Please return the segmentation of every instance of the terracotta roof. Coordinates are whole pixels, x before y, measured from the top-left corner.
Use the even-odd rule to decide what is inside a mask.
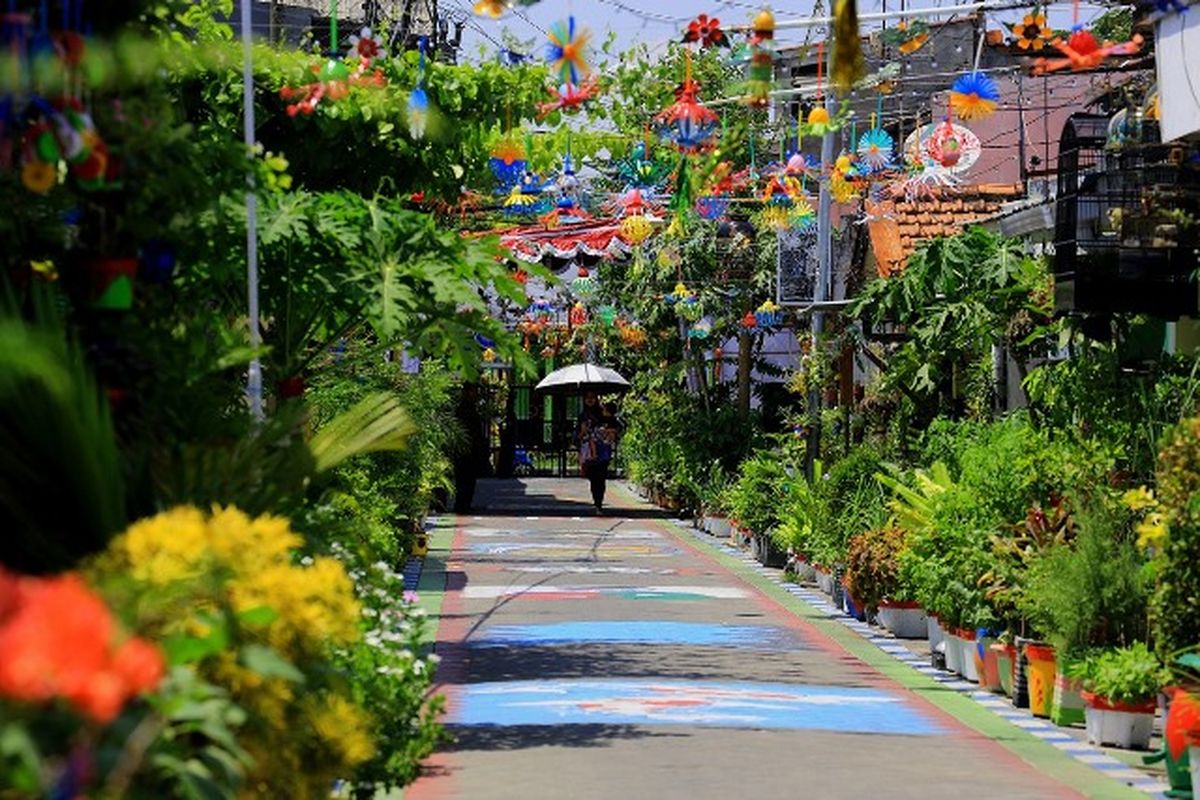
[[[1024,190],[1020,184],[978,184],[951,191],[943,190],[931,196],[911,200],[900,198],[867,205],[868,227],[879,274],[886,276],[902,268],[907,258],[921,241],[939,236],[956,234],[972,223],[994,216],[1004,204],[1022,196]]]

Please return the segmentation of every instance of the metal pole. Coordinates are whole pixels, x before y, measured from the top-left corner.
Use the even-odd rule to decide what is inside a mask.
[[[813,358],[817,357],[818,340],[824,329],[824,312],[821,306],[828,298],[831,280],[832,200],[827,181],[821,181],[819,191],[817,229],[818,269],[811,323]],[[811,425],[806,450],[806,473],[810,480],[815,479],[814,470],[815,462],[819,454],[821,428],[820,421],[821,400],[820,389],[810,383],[808,401]],[[821,152],[822,174],[826,173],[834,159],[834,136],[828,132],[823,135]],[[837,112],[837,100],[830,90],[825,97],[826,108],[832,117]],[[833,67],[832,46],[828,56],[828,66]]]
[[[261,335],[259,325],[259,297],[257,251],[257,210],[254,175],[252,170],[248,170],[247,178],[248,188],[246,198],[247,226],[247,273],[248,319],[251,348],[256,349],[261,345]],[[254,156],[255,126],[254,88],[252,64],[252,0],[240,0],[241,21],[244,58],[243,70],[244,116],[244,142],[247,150],[246,157],[252,160]],[[246,392],[252,416],[257,420],[264,419],[261,362],[256,355],[249,364]]]

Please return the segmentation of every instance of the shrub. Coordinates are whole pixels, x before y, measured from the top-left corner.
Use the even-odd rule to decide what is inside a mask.
[[[1136,642],[1126,647],[1104,650],[1089,656],[1080,662],[1072,671],[1072,676],[1081,679],[1086,690],[1113,702],[1135,704],[1155,698],[1160,689],[1169,682],[1169,674],[1158,659],[1143,642]]]
[[[1166,528],[1166,539],[1156,560],[1158,580],[1152,603],[1152,616],[1157,652],[1164,662],[1172,661],[1176,653],[1200,645],[1200,416],[1183,421],[1167,435],[1158,455],[1157,472],[1159,506]]]
[[[846,560],[846,584],[855,601],[862,604],[870,613],[874,613],[882,600],[908,600],[900,580],[899,559],[907,547],[907,533],[896,525],[872,529],[855,535],[850,538]]]

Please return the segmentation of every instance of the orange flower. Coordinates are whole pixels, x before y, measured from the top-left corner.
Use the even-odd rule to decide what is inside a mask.
[[[114,648],[116,626],[107,605],[75,574],[51,578],[20,578],[0,574],[0,612],[0,642],[0,695],[28,702],[45,702],[57,696],[67,700],[82,713],[103,724],[112,721],[131,696],[156,686],[163,674],[163,660],[156,647],[143,640],[131,638]]]
[[[1053,31],[1047,27],[1045,14],[1040,13],[1026,15],[1021,22],[1012,26],[1012,32],[1017,38],[1017,46],[1024,51],[1031,48],[1036,51],[1043,49],[1048,41],[1053,35]]]

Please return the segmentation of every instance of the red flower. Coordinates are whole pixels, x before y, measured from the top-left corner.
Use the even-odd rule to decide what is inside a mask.
[[[701,14],[690,23],[681,40],[685,43],[700,43],[701,47],[729,46],[728,38],[720,26],[719,18],[708,18],[706,14]]]

